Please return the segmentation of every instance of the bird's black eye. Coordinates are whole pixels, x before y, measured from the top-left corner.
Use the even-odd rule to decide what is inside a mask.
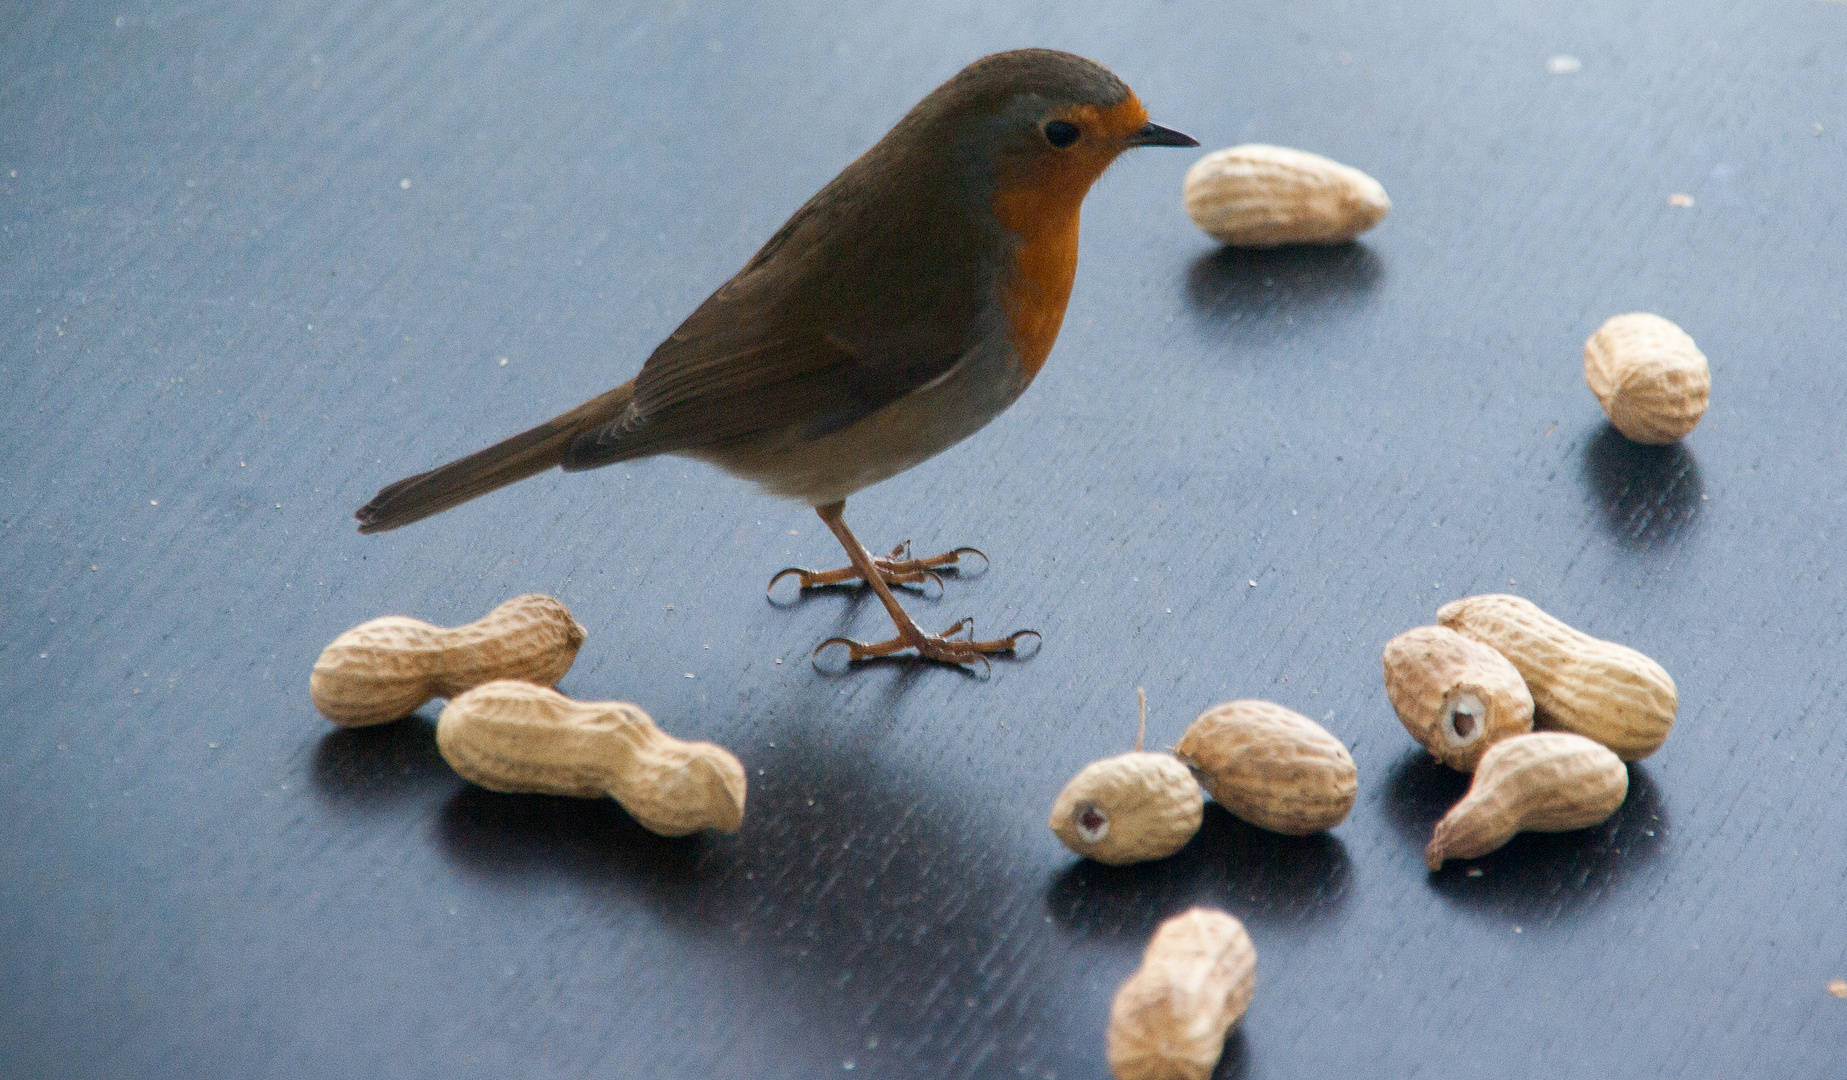
[[[1043,130],[1045,137],[1054,147],[1065,148],[1077,141],[1081,134],[1080,130],[1076,125],[1062,120],[1052,120],[1045,124]]]

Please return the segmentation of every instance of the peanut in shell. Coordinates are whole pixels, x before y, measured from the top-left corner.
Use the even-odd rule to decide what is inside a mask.
[[[1466,796],[1439,821],[1425,852],[1428,869],[1437,871],[1447,859],[1479,857],[1500,848],[1520,832],[1560,832],[1590,827],[1605,821],[1624,802],[1628,787],[1628,769],[1613,751],[1587,738],[1565,732],[1536,732],[1499,741],[1484,754]]]
[[[1137,751],[1094,762],[1079,771],[1057,796],[1048,823],[1060,840],[1075,853],[1108,864],[1117,865],[1162,858],[1177,852],[1198,832],[1203,816],[1203,799],[1192,773],[1171,754]]]
[[[1590,738],[1614,750],[1624,761],[1637,761],[1660,749],[1674,723],[1678,702],[1676,685],[1660,665],[1635,649],[1592,637],[1567,625],[1524,598],[1503,594],[1485,594],[1454,601],[1437,611],[1438,622],[1503,654],[1518,670],[1533,697],[1536,728],[1570,731]]]
[[[1501,739],[1532,730],[1535,702],[1518,670],[1496,650],[1441,625],[1411,629],[1388,642],[1383,653],[1383,675],[1388,696],[1405,729],[1438,760],[1461,772],[1473,772],[1484,751]]]
[[[452,698],[470,688],[498,679],[518,679],[546,686],[554,685],[569,669],[587,633],[560,601],[540,594],[524,594],[504,602],[478,621],[457,628],[443,628],[406,616],[388,616],[371,620],[341,634],[321,652],[310,675],[310,692],[317,709],[329,720],[346,728],[383,724],[410,714],[434,697]]]
[[[1338,244],[1348,241],[1382,221],[1392,204],[1380,182],[1358,170],[1313,153],[1265,144],[1248,144],[1208,153],[1190,168],[1184,180],[1183,200],[1186,211],[1198,227],[1226,245],[1249,247],[1271,247],[1293,244]]]
[[[585,797],[612,797],[645,828],[662,836],[678,837],[705,829],[736,832],[742,820],[748,783],[742,765],[730,752],[713,743],[681,741],[665,734],[643,710],[626,702],[578,702],[548,688],[514,680],[502,680],[476,687],[450,701],[439,718],[436,736],[440,754],[465,779],[494,791]]]
[[[1312,720],[1275,703],[1248,698],[1221,704],[1204,711],[1189,727],[1173,751],[1217,801],[1235,816],[1263,829],[1290,835],[1305,835],[1331,828],[1346,818],[1357,796],[1357,771],[1351,756],[1343,744]]]
[[[1106,1041],[1106,1056],[1115,1080],[1208,1080],[1221,1056],[1228,1032],[1246,1013],[1255,991],[1256,950],[1241,922],[1225,912],[1196,907],[1163,922],[1152,937],[1140,968],[1121,985],[1113,999]]]
[[[1614,426],[1631,441],[1649,445],[1663,445],[1677,441],[1692,431],[1708,408],[1711,383],[1709,364],[1691,337],[1670,320],[1648,313],[1633,313],[1611,317],[1584,344],[1585,379]]]

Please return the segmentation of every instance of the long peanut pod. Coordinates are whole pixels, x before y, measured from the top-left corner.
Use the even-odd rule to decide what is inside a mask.
[[[648,830],[664,836],[683,836],[706,828],[735,833],[741,824],[747,789],[745,770],[732,753],[710,742],[685,742],[666,735],[639,707],[623,702],[579,703],[551,689],[504,679],[480,686],[453,699],[438,718],[437,743],[442,756],[464,778],[495,791],[589,797],[611,796]]]
[[[1673,680],[1659,664],[1633,648],[1592,637],[1573,628],[1523,598],[1504,594],[1470,596],[1443,606],[1436,615],[1441,624],[1496,649],[1513,664],[1525,681],[1535,704],[1535,726],[1575,732],[1600,742],[1628,762],[1647,757],[1663,744],[1675,720],[1679,696]]]
[[[366,622],[338,636],[318,657],[310,677],[310,692],[317,709],[330,721],[348,727],[377,725],[404,717],[435,697],[451,698],[471,688],[496,679],[518,679],[551,687],[568,671],[587,633],[558,599],[530,593],[507,601],[476,622],[454,628],[442,628],[405,616],[387,616]]]

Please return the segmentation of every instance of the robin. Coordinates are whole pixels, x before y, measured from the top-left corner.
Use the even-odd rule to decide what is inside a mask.
[[[937,635],[923,633],[894,599],[891,585],[920,582],[973,548],[925,559],[874,558],[842,520],[846,497],[922,462],[975,433],[1017,399],[1041,368],[1060,329],[1077,266],[1080,206],[1091,185],[1121,152],[1137,146],[1198,146],[1189,136],[1152,123],[1135,94],[1117,76],[1090,60],[1059,51],[1028,49],[990,55],[968,66],[922,100],[888,134],[807,202],[753,257],[656,348],[633,380],[500,444],[386,487],[356,513],[362,534],[398,528],[557,465],[574,472],[663,453],[697,458],[813,507],[847,552],[850,570],[802,573],[802,587],[863,578],[896,623],[897,636],[876,644],[830,638],[848,647],[851,662],[912,649],[928,660],[965,665],[1014,648],[1029,631],[976,641],[966,619]]]

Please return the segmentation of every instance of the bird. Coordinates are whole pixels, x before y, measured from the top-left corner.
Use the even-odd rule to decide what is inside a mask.
[[[804,204],[749,260],[658,345],[632,380],[492,447],[387,486],[355,513],[363,534],[399,528],[558,465],[568,473],[666,453],[701,460],[814,509],[844,549],[852,566],[835,572],[800,571],[803,587],[863,579],[895,623],[896,636],[878,643],[831,637],[815,650],[845,644],[850,663],[910,651],[927,660],[960,667],[1013,651],[1033,630],[977,641],[969,619],[933,635],[920,629],[896,600],[891,586],[918,582],[976,549],[964,548],[926,559],[872,556],[844,523],[846,498],[937,455],[983,428],[1021,395],[1047,361],[1064,317],[1076,270],[1081,206],[1093,184],[1120,154],[1135,147],[1193,147],[1197,140],[1152,122],[1143,104],[1120,78],[1095,61],[1055,49],[1019,49],[978,58],[921,100],[890,131]]]

